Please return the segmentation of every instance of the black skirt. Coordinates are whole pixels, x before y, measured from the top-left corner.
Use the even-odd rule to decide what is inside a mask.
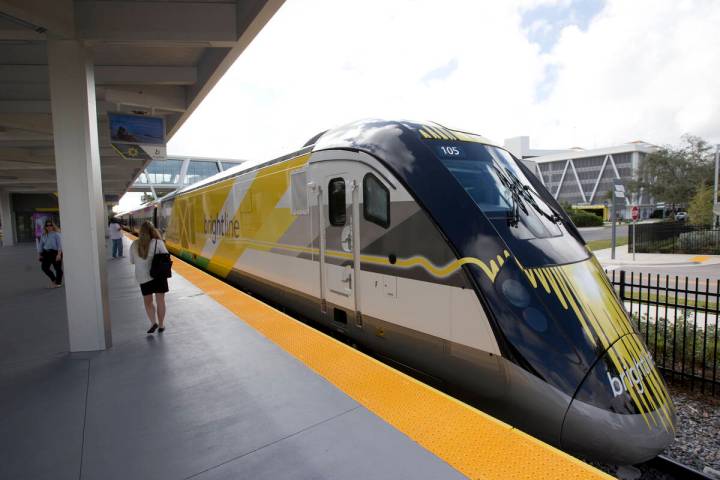
[[[156,293],[167,293],[169,290],[167,280],[166,278],[161,278],[155,279],[145,283],[139,285],[143,296],[147,296]]]

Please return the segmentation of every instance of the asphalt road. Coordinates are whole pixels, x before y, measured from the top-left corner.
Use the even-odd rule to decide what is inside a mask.
[[[665,275],[669,275],[671,283],[674,286],[674,277],[678,275],[681,288],[684,284],[684,278],[687,276],[694,283],[696,277],[702,282],[706,279],[710,279],[711,283],[711,288],[714,288],[716,282],[720,281],[720,265],[673,265],[665,266],[661,265],[651,266],[620,266],[610,267],[608,271],[614,271],[626,270],[629,282],[629,275],[632,271],[637,278],[641,272],[644,276],[648,273],[652,275],[654,285],[655,274],[660,274],[664,282]],[[587,241],[607,239],[611,239],[611,227],[591,227],[579,229],[583,237]],[[628,234],[628,225],[617,225],[617,237],[626,237]],[[628,245],[621,245],[616,248],[626,250]],[[643,284],[647,284],[647,280],[643,277]]]

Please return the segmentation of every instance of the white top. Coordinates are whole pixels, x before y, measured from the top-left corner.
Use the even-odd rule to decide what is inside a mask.
[[[120,225],[116,223],[111,223],[108,228],[109,230],[110,239],[114,240],[118,239],[122,239],[122,229]]]
[[[161,240],[152,239],[149,246],[148,255],[146,259],[141,258],[138,253],[138,240],[135,240],[130,247],[130,253],[129,257],[130,263],[135,265],[135,276],[137,283],[142,284],[154,280],[150,275],[150,270],[156,247],[157,244],[157,253],[169,253],[163,241]]]

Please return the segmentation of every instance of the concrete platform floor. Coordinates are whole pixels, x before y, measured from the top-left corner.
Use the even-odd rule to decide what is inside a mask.
[[[451,479],[464,477],[301,364],[177,274],[171,279],[166,333],[149,336],[140,293],[127,259],[108,260],[114,347],[104,352],[68,354],[64,290],[48,290],[32,246],[0,247],[0,479]]]

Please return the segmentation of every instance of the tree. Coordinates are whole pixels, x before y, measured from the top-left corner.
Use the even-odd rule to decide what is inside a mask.
[[[682,138],[683,142],[679,147],[665,146],[657,152],[649,154],[640,165],[637,174],[638,180],[629,183],[628,190],[632,192],[639,192],[641,188],[657,200],[673,204],[686,204],[694,195],[697,189],[702,185],[712,185],[714,170],[713,156],[710,145],[699,137],[685,134]]]
[[[689,222],[698,225],[712,225],[713,221],[713,187],[701,184],[698,188],[689,205],[688,210]]]

